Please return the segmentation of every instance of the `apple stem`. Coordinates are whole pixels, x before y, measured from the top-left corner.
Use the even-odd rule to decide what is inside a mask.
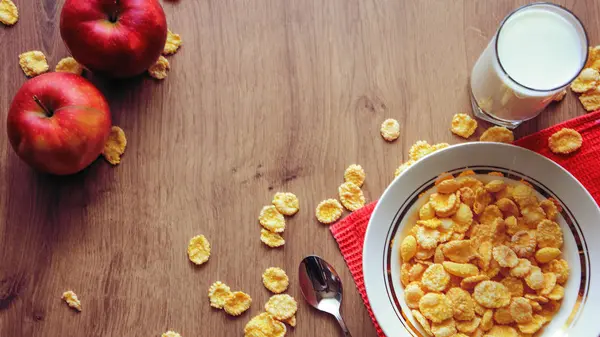
[[[49,109],[40,101],[38,97],[34,95],[33,98],[33,100],[37,103],[39,107],[43,109],[47,116],[47,117],[51,117],[53,116],[53,112]]]
[[[115,0],[115,9],[112,13],[109,18],[109,21],[113,23],[116,23],[118,19],[118,12],[119,0]]]

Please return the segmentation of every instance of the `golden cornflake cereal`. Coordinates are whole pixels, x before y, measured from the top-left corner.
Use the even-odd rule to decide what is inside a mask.
[[[492,195],[488,192],[482,187],[476,187],[474,191],[475,193],[475,198],[473,204],[473,209],[474,213],[479,214],[477,215],[482,214],[485,209],[492,201]]]
[[[540,295],[526,294],[525,293],[524,297],[532,301],[534,301],[540,303],[547,303],[548,301],[549,300],[545,297]]]
[[[552,300],[557,301],[561,300],[564,296],[564,287],[561,287],[563,286],[557,284],[548,295],[547,294],[548,299]]]
[[[524,207],[537,204],[537,198],[535,197],[533,189],[529,186],[525,184],[517,184],[512,191],[512,198],[520,207]]]
[[[536,237],[534,231],[526,230],[520,230],[513,235],[511,239],[511,246],[512,250],[516,253],[516,255],[522,258],[530,257],[534,254],[537,243]]]
[[[502,267],[506,267],[510,268],[515,267],[518,263],[518,258],[514,251],[508,247],[504,245],[501,245],[494,247],[492,253],[493,257],[498,263]]]
[[[520,335],[513,327],[509,326],[501,326],[495,325],[487,332],[486,336],[501,337],[519,337]]]
[[[168,60],[163,56],[159,56],[159,58],[148,70],[149,75],[154,78],[157,79],[161,80],[166,78],[170,69],[170,64]]]
[[[577,151],[582,145],[583,140],[581,134],[577,131],[573,129],[567,128],[563,128],[548,138],[548,144],[550,149],[553,153],[560,154],[568,154]]]
[[[447,261],[446,260],[443,264],[444,269],[450,274],[464,278],[467,277],[478,275],[479,273],[477,266],[467,263],[458,263]]]
[[[537,226],[536,237],[537,243],[539,248],[549,247],[556,248],[561,248],[563,244],[563,234],[561,229],[559,225],[555,222],[548,220],[544,220],[539,222]]]
[[[271,205],[265,206],[261,209],[258,219],[260,224],[266,229],[272,232],[276,233],[280,233],[284,231],[286,226],[284,216],[279,212],[275,206]]]
[[[519,214],[519,210],[516,204],[511,200],[507,198],[502,198],[497,200],[495,204],[502,213],[506,216],[518,216]]]
[[[447,179],[443,181],[442,181],[436,186],[438,193],[448,194],[456,192],[461,186],[459,182],[457,180],[453,179]]]
[[[491,261],[493,261],[492,256],[492,250],[493,246],[491,242],[491,237],[486,236],[491,232],[487,231],[485,236],[478,234],[485,231],[480,231],[476,230],[472,236],[471,234],[471,241],[474,245],[478,245],[477,251],[479,260],[478,264],[481,268],[485,270],[489,269]],[[478,225],[476,229],[483,228],[485,226]]]
[[[486,310],[482,317],[480,325],[480,327],[483,331],[487,331],[491,329],[493,326],[493,310],[487,309],[489,310]]]
[[[479,222],[483,224],[492,224],[495,220],[499,218],[502,219],[503,215],[498,206],[494,205],[489,205],[484,208],[484,211],[480,214],[479,218]]]
[[[68,306],[74,309],[79,312],[81,312],[82,308],[81,303],[77,296],[73,291],[70,290],[63,293],[61,298],[66,302]]]
[[[584,68],[590,68],[599,69],[600,67],[599,67],[595,65],[600,65],[596,61],[600,60],[600,46],[597,46],[593,47],[589,47],[588,56],[588,58]]]
[[[400,125],[398,121],[394,119],[386,119],[381,125],[380,130],[381,136],[387,141],[391,142],[395,140],[399,137],[400,133]]]
[[[547,272],[549,273],[543,273],[544,279],[542,288],[538,290],[538,294],[544,296],[546,296],[551,293],[552,289],[553,290],[556,285],[557,281],[556,275],[551,272]]]
[[[541,221],[545,219],[545,215],[542,208],[536,205],[529,205],[521,208],[522,218],[526,225],[530,227],[534,227]]]
[[[446,292],[446,296],[449,298],[452,303],[453,311],[453,315],[454,319],[463,321],[467,320],[471,320],[475,318],[475,314],[473,300],[470,294],[466,291],[460,288],[455,287],[450,289]]]
[[[410,159],[416,161],[433,152],[433,148],[432,147],[428,142],[424,141],[418,141],[410,148],[409,153]]]
[[[509,276],[507,277],[506,277],[500,281],[509,291],[512,297],[522,297],[524,293],[524,287],[523,283],[521,279],[510,276]]]
[[[182,336],[178,333],[174,331],[168,331],[164,333],[160,336],[163,337],[180,337]]]
[[[542,309],[540,313],[540,315],[544,316],[548,322],[552,317],[552,316],[558,312],[561,306],[562,302],[558,301],[551,300],[546,303],[541,304]]]
[[[363,193],[359,186],[351,182],[346,182],[340,185],[338,189],[340,200],[343,206],[350,211],[355,211],[357,210],[365,205],[365,198]]]
[[[439,143],[432,145],[432,152],[433,152],[446,148],[450,146],[450,144],[446,143]]]
[[[29,77],[33,77],[41,74],[47,72],[49,68],[45,55],[40,51],[29,51],[19,55],[19,63],[24,73]]]
[[[434,183],[436,187],[443,182],[449,180],[454,179],[454,176],[451,174],[446,172],[442,172],[444,173],[439,174]]]
[[[441,291],[445,289],[448,284],[450,280],[450,275],[446,271],[442,265],[438,264],[433,264],[424,271],[422,277],[421,282],[423,286],[427,289],[431,291]]]
[[[571,91],[578,93],[584,93],[596,87],[600,80],[600,74],[598,70],[591,68],[584,68],[581,72],[577,78],[571,83]]]
[[[328,200],[321,201],[316,208],[316,217],[318,221],[324,224],[330,224],[335,222],[341,217],[343,210],[342,206],[338,200],[334,199],[326,199]]]
[[[473,221],[473,213],[467,204],[461,203],[458,208],[452,219],[456,224],[454,227],[455,231],[463,233],[467,231],[470,227]],[[461,197],[462,199],[462,194]]]
[[[559,213],[558,208],[554,202],[550,199],[546,199],[540,202],[540,206],[543,210],[549,220],[555,221]]]
[[[432,205],[428,202],[423,205],[419,210],[419,218],[422,220],[429,220],[435,218],[436,214],[435,215],[435,210]]]
[[[108,139],[104,147],[102,155],[110,164],[114,165],[118,165],[121,161],[121,157],[124,153],[127,145],[127,140],[124,131],[120,127],[116,126],[112,126],[110,134]]]
[[[474,302],[474,309],[476,314],[480,316],[483,316],[488,309],[485,308],[475,301]]]
[[[446,295],[437,293],[428,293],[423,296],[419,302],[419,311],[428,319],[435,323],[440,323],[445,320],[451,318],[453,315],[452,303]]]
[[[544,288],[545,280],[544,275],[541,271],[539,267],[535,266],[532,266],[531,269],[530,273],[525,277],[525,280],[527,284],[530,288],[534,290],[538,290]]]
[[[396,177],[397,177],[415,162],[411,159],[402,164],[395,170],[394,175]]]
[[[477,256],[477,254],[470,240],[454,240],[456,241],[451,241],[443,245],[442,249],[443,255],[453,262],[462,263],[466,263]]]
[[[472,207],[475,200],[475,194],[473,190],[469,187],[461,187],[458,192],[460,193],[460,201],[470,207]]]
[[[480,141],[494,142],[511,143],[514,141],[514,137],[513,132],[504,127],[496,126],[488,128],[481,136]]]
[[[299,209],[299,201],[296,195],[292,193],[277,192],[273,198],[272,203],[280,213],[284,215],[291,216],[297,213]]]
[[[77,75],[81,75],[83,71],[83,66],[76,61],[73,57],[67,57],[62,59],[61,59],[56,66],[55,69],[56,72],[65,72],[72,73]]]
[[[566,90],[563,90],[555,94],[554,98],[553,96],[553,101],[558,102],[562,101],[567,93]]]
[[[550,272],[554,273],[556,275],[558,284],[563,284],[567,281],[569,274],[569,267],[567,261],[563,259],[554,259],[547,264],[542,267],[543,271],[547,273]]]
[[[409,235],[403,239],[401,243],[400,250],[401,257],[403,262],[407,262],[414,257],[417,251],[417,243],[415,237],[411,235]]]
[[[417,309],[418,308],[420,299],[424,296],[424,293],[420,286],[418,282],[412,282],[406,286],[404,290],[404,296],[407,304],[409,308],[413,309]]]
[[[208,291],[208,295],[210,302],[210,306],[218,309],[222,309],[225,304],[225,302],[232,294],[229,286],[219,281],[217,281],[211,285]]]
[[[489,277],[486,275],[480,274],[478,275],[472,276],[464,278],[462,280],[460,283],[461,288],[469,290],[472,289],[479,283],[486,280],[489,280]]]
[[[529,299],[527,300],[529,301],[532,308],[533,312],[537,312],[542,311],[543,308],[542,307],[539,302]]]
[[[285,271],[280,268],[270,267],[265,270],[262,276],[262,280],[265,287],[270,291],[277,294],[284,292],[288,288],[289,284],[289,279]]]
[[[285,240],[280,234],[271,232],[263,228],[261,231],[260,240],[266,245],[272,248],[274,248],[282,246],[285,244]]]
[[[418,225],[420,225],[431,229],[435,229],[439,227],[442,223],[440,219],[436,218],[432,218],[434,219],[424,220],[419,220],[415,223]]]
[[[268,313],[264,312],[252,318],[246,325],[244,329],[245,337],[283,337],[286,332],[286,328],[284,324],[276,320]]]
[[[474,133],[477,128],[477,121],[468,115],[463,113],[458,113],[460,114],[455,114],[452,120],[451,125],[451,132],[466,139],[470,137]]]
[[[18,20],[19,16],[18,9],[14,3],[10,0],[0,0],[0,22],[6,25],[14,25]]]
[[[434,209],[438,214],[445,214],[451,211],[459,206],[456,195],[454,194],[448,194],[434,193],[430,195],[429,202]]]
[[[412,314],[415,319],[421,326],[428,336],[433,336],[428,320],[417,310],[411,310]]]
[[[265,305],[265,310],[275,318],[275,319],[282,320],[288,319],[295,315],[297,308],[297,303],[295,299],[289,295],[285,294],[280,294],[278,295],[274,295],[269,299]]]
[[[364,170],[361,166],[356,164],[352,164],[345,170],[344,175],[344,180],[347,182],[351,182],[360,187],[362,186],[365,180],[366,176],[366,174]]]
[[[450,337],[455,336],[457,332],[454,319],[451,318],[439,323],[432,323],[431,328],[432,333],[436,337]]]
[[[586,111],[594,111],[598,109],[600,109],[600,88],[596,86],[596,88],[584,93],[578,97],[583,106]]]
[[[533,318],[532,313],[532,307],[529,300],[525,298],[521,297],[516,297],[511,300],[510,307],[510,313],[515,322],[519,324],[525,324],[531,322]]]
[[[404,262],[401,266],[400,275],[402,285],[406,287],[410,282],[410,270],[412,266],[408,263]]]
[[[503,307],[495,310],[493,316],[494,321],[499,324],[504,324],[504,325],[513,323],[515,321],[514,320],[510,312],[510,308],[508,307]]]
[[[422,260],[426,260],[430,258],[434,255],[435,251],[435,249],[425,249],[421,247],[418,247],[415,255],[415,259]]]
[[[435,229],[432,229],[421,226],[417,226],[415,235],[418,245],[425,249],[435,249],[438,243],[440,235],[439,231]]]
[[[285,323],[292,327],[296,327],[297,322],[296,317],[295,315],[293,316],[292,317],[288,319],[283,321]]]
[[[481,320],[481,318],[476,316],[474,319],[467,321],[459,321],[455,322],[458,331],[463,332],[461,333],[469,334],[473,332],[477,329],[480,324]]]
[[[232,293],[225,301],[223,308],[226,313],[233,316],[238,316],[250,308],[252,301],[251,297],[247,294],[241,291],[237,291]]]
[[[439,264],[443,263],[445,259],[442,249],[444,245],[442,244],[443,245],[438,245],[435,250],[434,257],[434,263]]]
[[[543,263],[547,263],[554,259],[558,257],[561,253],[560,249],[556,248],[548,247],[547,247],[539,249],[535,254],[535,257],[538,262]]]
[[[167,32],[167,37],[165,45],[162,54],[164,55],[168,55],[176,53],[181,46],[182,44],[182,40],[180,35],[172,32],[169,29]]]
[[[489,308],[498,308],[506,306],[510,304],[511,295],[508,289],[502,284],[498,282],[492,281],[481,281],[475,288],[473,293],[473,297],[478,303],[484,307]]]
[[[522,324],[518,324],[517,326],[519,330],[523,333],[529,334],[533,334],[540,330],[543,325],[546,321],[544,317],[540,315],[536,314],[535,314],[530,322]]]
[[[506,188],[504,181],[500,180],[492,180],[485,185],[485,188],[488,192],[495,193],[499,192],[505,188]]]
[[[190,239],[187,250],[188,256],[190,261],[197,265],[201,265],[208,261],[211,253],[211,248],[210,244],[204,235],[199,235]]]

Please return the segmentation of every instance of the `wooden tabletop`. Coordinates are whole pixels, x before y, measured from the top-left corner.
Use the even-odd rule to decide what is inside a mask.
[[[145,76],[115,83],[89,76],[109,99],[114,121],[127,133],[128,147],[121,166],[113,167],[99,159],[88,170],[70,177],[51,177],[34,172],[18,159],[4,136],[0,138],[0,336],[157,336],[169,329],[187,336],[241,336],[248,319],[262,311],[270,293],[262,286],[261,275],[266,267],[284,267],[292,281],[288,292],[298,300],[297,326],[288,336],[339,336],[335,320],[308,307],[300,295],[296,267],[306,254],[319,254],[335,266],[345,283],[343,314],[354,336],[377,336],[350,274],[328,228],[315,220],[314,207],[323,199],[335,197],[346,167],[354,162],[364,166],[367,176],[364,191],[368,201],[376,200],[392,180],[394,170],[407,156],[408,148],[417,140],[454,143],[462,142],[447,130],[453,113],[470,111],[468,79],[472,66],[506,13],[528,1],[506,0],[297,0],[183,0],[163,3],[170,28],[183,36],[184,47],[170,59],[172,68],[167,80],[157,81]],[[60,0],[15,0],[22,18],[13,28],[0,27],[0,114],[4,121],[13,95],[26,80],[18,65],[17,54],[35,49],[44,51],[52,67],[68,53],[59,35]],[[277,191],[291,191],[299,197],[302,210],[287,221],[284,249],[268,249],[259,241],[258,213]],[[249,311],[237,319],[210,308],[206,295],[209,285],[218,280],[250,294],[254,301]],[[521,126],[515,134],[522,136],[585,112],[570,91],[564,101],[551,107],[538,118]],[[600,42],[600,12],[595,0],[556,0],[576,13],[586,26],[592,43]],[[213,245],[209,263],[197,268],[185,256],[189,238],[203,233]],[[394,144],[383,141],[378,132],[382,120],[391,117],[401,122],[401,136]],[[59,299],[63,291],[73,289],[82,300],[82,313],[72,311]]]

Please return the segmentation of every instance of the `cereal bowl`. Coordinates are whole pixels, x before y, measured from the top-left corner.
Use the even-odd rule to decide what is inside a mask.
[[[600,249],[593,245],[594,238],[600,238],[600,210],[591,196],[572,175],[553,162],[538,154],[516,146],[498,143],[479,142],[453,146],[434,153],[420,160],[396,178],[384,193],[373,213],[366,233],[363,251],[363,269],[366,292],[377,321],[387,336],[430,336],[416,319],[407,303],[401,278],[402,261],[400,257],[400,245],[418,219],[420,208],[429,201],[432,193],[436,193],[436,180],[443,171],[454,176],[472,170],[475,178],[486,184],[493,180],[509,186],[530,186],[532,194],[539,200],[554,199],[559,212],[553,220],[562,231],[563,242],[560,246],[560,258],[566,261],[570,269],[568,279],[562,283],[564,294],[560,308],[550,317],[546,311],[541,311],[547,318],[543,328],[536,332],[534,336],[600,336],[600,326],[597,321],[600,297],[600,287],[593,270],[600,268]],[[512,235],[504,234],[506,246],[512,247],[510,240]],[[507,276],[511,268],[499,268],[501,275]],[[425,288],[425,293],[437,293],[441,291]],[[540,262],[538,267],[545,272],[546,265]],[[534,247],[536,251],[542,247],[541,240]],[[524,282],[526,291],[532,292],[528,283]],[[534,230],[539,222],[533,219]],[[519,222],[524,218],[519,210]],[[499,280],[500,276],[492,277],[492,281]],[[517,325],[513,323],[514,330],[519,331]],[[466,240],[473,233],[467,232]],[[425,252],[420,258],[428,258]],[[538,238],[537,232],[531,231]],[[442,292],[448,291],[449,285]],[[532,258],[534,264],[538,263]]]

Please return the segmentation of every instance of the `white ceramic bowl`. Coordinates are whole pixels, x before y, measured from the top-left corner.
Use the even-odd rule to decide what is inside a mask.
[[[443,172],[458,173],[471,168],[484,179],[490,179],[485,173],[499,171],[516,180],[524,179],[533,185],[538,193],[546,197],[552,196],[562,204],[563,211],[557,222],[561,225],[564,235],[563,258],[567,260],[571,269],[569,279],[565,286],[565,296],[560,310],[538,336],[557,336],[596,337],[600,335],[600,244],[596,245],[594,240],[600,240],[600,210],[591,196],[573,176],[555,163],[536,153],[519,147],[497,143],[478,142],[449,147],[423,158],[400,175],[386,190],[378,203],[370,220],[366,234],[363,252],[363,270],[367,295],[377,320],[387,336],[426,336],[412,316],[410,309],[405,304],[400,278],[399,244],[406,231],[414,222],[418,209],[426,200],[427,194],[417,197],[432,187],[437,176]]]

